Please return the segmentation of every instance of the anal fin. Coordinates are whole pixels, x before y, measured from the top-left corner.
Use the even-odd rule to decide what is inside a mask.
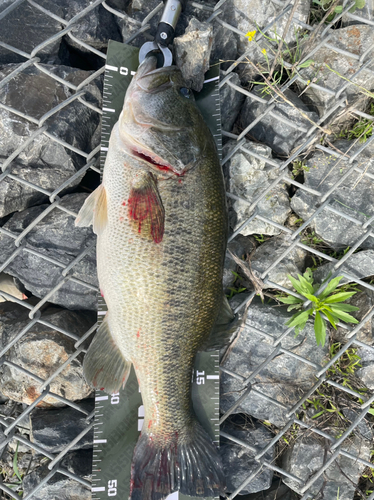
[[[96,388],[101,389],[110,394],[118,392],[121,387],[124,387],[130,373],[131,363],[125,358],[116,344],[109,330],[107,315],[103,322],[100,326],[86,354],[83,364],[83,372],[86,379],[89,384]]]
[[[238,316],[234,314],[225,295],[222,296],[222,304],[217,318],[210,335],[199,350],[202,351],[206,351],[220,349],[229,342],[231,338],[241,325],[241,321]]]

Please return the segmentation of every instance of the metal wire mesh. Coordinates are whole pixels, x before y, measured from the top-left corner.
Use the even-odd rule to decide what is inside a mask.
[[[374,135],[352,153],[345,154],[333,148],[319,145],[320,127],[348,107],[351,114],[373,120],[373,117],[352,106],[341,94],[364,68],[372,72],[372,46],[360,58],[354,53],[331,44],[331,25],[344,15],[372,28],[374,22],[349,12],[354,2],[345,2],[343,11],[319,33],[319,41],[300,63],[307,60],[324,48],[341,54],[359,63],[349,80],[340,79],[336,88],[325,88],[317,82],[307,82],[301,71],[294,71],[294,77],[281,90],[285,90],[292,82],[313,87],[329,96],[328,109],[318,122],[305,129],[302,144],[279,167],[279,174],[256,199],[247,200],[228,193],[228,197],[234,200],[241,199],[253,214],[229,237],[232,241],[245,225],[257,218],[283,232],[293,244],[284,250],[261,275],[263,282],[271,288],[293,293],[268,279],[269,274],[296,246],[333,264],[331,279],[339,274],[370,291],[374,291],[374,286],[340,269],[358,247],[362,247],[365,240],[374,235],[371,225],[374,215],[364,222],[331,204],[334,194],[340,187],[339,182],[330,189],[312,189],[294,180],[287,167],[312,146],[337,158],[348,158],[349,172],[371,184],[373,175],[357,165],[356,158],[374,139]],[[5,181],[23,184],[49,197],[50,205],[19,234],[14,234],[0,226],[0,232],[14,240],[14,250],[0,268],[0,272],[6,269],[21,252],[34,252],[25,243],[25,236],[52,211],[64,210],[74,218],[75,213],[61,205],[60,193],[77,179],[90,170],[99,173],[98,161],[99,146],[89,152],[81,150],[49,132],[48,120],[77,99],[100,116],[101,110],[86,98],[87,85],[105,71],[106,54],[73,36],[71,32],[99,4],[121,20],[125,14],[109,6],[105,0],[95,0],[68,21],[33,0],[16,0],[0,13],[0,21],[21,4],[27,4],[60,22],[64,28],[27,52],[0,41],[0,47],[25,58],[25,62],[15,68],[0,83],[0,88],[6,85],[27,67],[33,66],[61,84],[69,87],[72,95],[37,118],[0,102],[1,107],[37,126],[28,140],[19,145],[1,165],[0,183]],[[367,414],[374,399],[374,394],[365,396],[350,388],[329,379],[328,369],[352,346],[374,349],[358,339],[358,333],[374,314],[372,309],[362,321],[353,328],[343,323],[338,325],[347,331],[348,340],[325,366],[320,366],[298,355],[299,360],[313,367],[316,380],[292,407],[287,407],[251,385],[252,380],[278,355],[296,355],[281,345],[287,336],[293,336],[293,328],[288,328],[281,336],[270,338],[274,350],[260,366],[247,378],[223,368],[227,376],[235,378],[242,386],[242,396],[221,418],[221,424],[251,392],[283,408],[289,420],[264,448],[253,446],[224,432],[223,436],[252,453],[258,466],[228,498],[234,499],[251,480],[265,468],[275,471],[280,477],[287,477],[298,483],[304,500],[312,496],[310,489],[313,484],[340,455],[372,468],[370,462],[346,450],[346,440]],[[51,291],[33,306],[18,299],[13,300],[29,310],[30,323],[0,352],[0,364],[11,367],[34,379],[42,394],[14,420],[0,418],[6,438],[0,445],[3,450],[14,439],[50,459],[50,472],[25,499],[38,498],[37,491],[58,472],[91,489],[91,483],[60,465],[65,455],[93,426],[93,416],[76,403],[51,392],[50,385],[54,378],[81,353],[85,353],[84,342],[95,330],[95,324],[81,338],[45,321],[40,310],[43,304],[69,280],[91,289],[96,287],[73,276],[74,267],[91,249],[86,250],[66,264],[39,252],[39,257],[62,269],[60,278]],[[16,429],[36,406],[49,395],[86,415],[87,428],[56,456],[26,438]],[[84,166],[52,192],[12,174],[12,162],[41,134],[71,150],[83,159]],[[34,323],[43,324],[75,339],[75,351],[48,380],[43,380],[30,371],[9,361],[6,354]],[[322,436],[329,444],[330,457],[319,470],[306,482],[264,458],[267,451],[281,439],[293,425],[309,431],[310,435]],[[299,420],[297,413],[323,382],[333,385],[337,390],[357,397],[361,410],[357,417],[339,438]],[[66,35],[86,50],[102,58],[102,66],[79,85],[75,85],[60,78],[40,64],[40,55],[44,48]],[[258,205],[275,187],[285,183],[319,196],[319,206],[301,226],[291,229],[259,214]],[[300,235],[321,212],[333,214],[348,221],[361,231],[361,235],[347,253],[339,260],[301,241]],[[245,52],[224,71],[220,87],[227,86],[266,105],[257,123],[274,109],[274,98],[266,100],[232,81],[233,70],[247,58]],[[244,38],[246,34],[225,21],[223,17],[225,0],[220,0],[215,6],[192,1],[193,6],[209,13],[208,22],[216,22]],[[244,148],[246,153],[257,157],[272,167],[275,162],[245,148],[245,136],[255,124],[249,122],[238,135],[223,130],[223,135],[237,141],[237,145],[223,161],[224,166],[235,152]],[[161,3],[141,21],[132,20],[137,29],[125,43],[129,43],[147,35],[152,20],[164,5]],[[294,15],[293,2],[279,2],[283,9],[274,21],[257,34],[257,41],[267,34],[276,22]],[[0,482],[0,489],[12,498],[19,498],[15,492]],[[316,28],[294,19],[299,26],[313,34]],[[254,290],[236,310],[241,311],[255,295]],[[269,333],[257,331],[269,343]],[[297,127],[293,121],[282,118],[290,127]],[[367,499],[374,500],[374,492]],[[6,299],[10,297],[2,292]]]

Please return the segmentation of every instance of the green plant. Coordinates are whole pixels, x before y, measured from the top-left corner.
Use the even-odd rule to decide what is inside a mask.
[[[322,384],[321,388],[316,390],[316,395],[313,399],[309,399],[305,400],[317,411],[311,418],[316,419],[322,415],[327,413],[334,414],[344,419],[343,414],[339,410],[335,403],[334,405],[333,399],[328,392],[328,387]]]
[[[253,235],[257,242],[261,244],[265,242],[266,241],[264,236],[265,235],[261,234],[258,235],[255,234]]]
[[[368,138],[372,137],[374,120],[366,118],[361,118],[355,122],[352,128],[345,130],[340,132],[339,136],[350,140],[359,139],[360,144],[366,142]],[[369,112],[367,113],[374,116],[374,103],[371,103]]]
[[[246,288],[240,287],[238,288],[230,287],[228,290],[231,292],[225,296],[229,299],[227,300],[229,300],[235,295],[243,292],[247,290]]]
[[[18,466],[18,451],[19,443],[17,440],[17,444],[15,453],[13,459],[13,468],[14,472],[13,477],[16,475],[20,482],[19,484],[22,484],[22,477],[19,471]]]
[[[318,284],[313,284],[313,273],[309,267],[302,276],[298,274],[298,280],[289,275],[288,277],[296,291],[305,298],[301,298],[290,295],[286,297],[277,297],[282,303],[289,304],[288,311],[300,309],[285,323],[290,327],[295,327],[295,333],[296,335],[303,330],[310,316],[315,315],[314,322],[314,328],[317,344],[325,345],[326,335],[326,322],[324,316],[335,329],[337,328],[336,323],[340,320],[351,323],[359,323],[356,319],[347,312],[358,311],[357,307],[347,304],[341,303],[353,296],[356,292],[342,292],[334,293],[338,286],[342,276],[336,277],[329,282],[324,291],[317,296],[315,292],[322,286]],[[302,310],[305,300],[311,301],[311,307],[306,310]]]
[[[295,160],[292,164],[292,173],[295,179],[298,175],[299,175],[304,172],[308,172],[310,171],[310,167],[306,166],[302,160]]]
[[[235,295],[243,292],[247,290],[245,287],[236,287],[238,288],[233,287],[229,287],[228,289],[230,292],[229,294],[225,294],[229,301],[234,295]],[[236,279],[241,279],[241,277],[237,272],[233,271],[231,271],[233,275],[234,275]]]
[[[361,362],[361,357],[357,353],[357,348],[350,347],[344,351],[344,352],[329,369],[327,373],[331,376],[336,376],[340,379],[339,382],[344,386],[353,389],[351,384],[352,376],[355,374],[356,370],[362,367]],[[342,342],[334,342],[330,347],[329,353],[330,359],[334,357],[340,350],[342,346]],[[356,387],[355,387],[356,391],[361,391]]]
[[[323,239],[319,238],[316,234],[314,230],[309,232],[304,232],[303,237],[304,238],[300,241],[304,244],[314,247],[316,247],[324,243]]]

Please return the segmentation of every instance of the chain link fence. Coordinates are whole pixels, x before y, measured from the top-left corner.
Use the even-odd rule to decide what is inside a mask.
[[[245,204],[248,216],[230,236],[230,241],[257,219],[285,236],[290,244],[272,258],[271,264],[258,276],[266,288],[301,297],[287,287],[272,281],[269,276],[296,249],[301,249],[313,258],[330,263],[331,277],[343,276],[347,282],[355,283],[370,293],[374,292],[374,286],[345,265],[358,249],[367,247],[373,232],[374,213],[361,216],[334,202],[346,179],[355,177],[357,182],[372,184],[374,173],[359,158],[372,145],[374,134],[363,143],[356,140],[353,147],[344,152],[329,142],[329,137],[322,143],[320,139],[330,124],[339,117],[362,118],[369,122],[374,119],[357,102],[362,95],[352,97],[351,89],[368,93],[359,82],[363,73],[374,76],[372,61],[374,44],[368,43],[359,54],[354,44],[344,46],[333,36],[336,25],[344,19],[373,29],[374,21],[360,12],[350,12],[356,2],[344,2],[332,21],[327,17],[324,23],[310,25],[295,16],[295,2],[273,1],[280,13],[256,35],[255,42],[260,45],[281,21],[286,29],[290,27],[289,18],[314,41],[297,62],[284,61],[284,66],[292,74],[287,82],[272,87],[279,91],[264,97],[248,85],[241,84],[233,77],[241,64],[249,66],[248,59],[252,49],[245,50],[239,58],[226,65],[219,88],[230,87],[230,92],[239,93],[263,105],[265,109],[256,118],[233,131],[223,131],[224,138],[237,141],[235,147],[226,150],[223,166],[227,165],[237,152],[242,152],[262,162],[276,174],[260,194],[250,199],[228,192],[229,203],[239,201]],[[0,360],[2,367],[9,367],[33,379],[40,395],[16,416],[0,417],[4,435],[1,448],[3,454],[12,439],[50,460],[49,473],[24,498],[37,500],[39,489],[59,472],[91,490],[91,482],[61,465],[65,455],[93,428],[93,414],[79,404],[50,390],[52,382],[68,365],[85,352],[85,342],[96,330],[93,324],[82,337],[44,319],[42,307],[69,281],[89,290],[96,290],[96,286],[74,276],[74,268],[92,250],[93,244],[66,263],[27,246],[25,237],[53,211],[63,211],[73,218],[78,214],[62,203],[61,193],[90,171],[99,174],[99,146],[89,151],[76,147],[73,136],[69,142],[54,134],[49,127],[50,120],[77,100],[100,118],[102,112],[99,105],[90,99],[88,88],[105,70],[105,53],[74,36],[72,32],[99,5],[120,19],[129,19],[128,15],[100,0],[93,1],[67,21],[52,10],[33,0],[15,0],[0,12],[0,23],[5,23],[13,10],[21,6],[34,9],[62,24],[63,28],[26,52],[1,40],[0,48],[24,59],[0,81],[0,89],[6,89],[8,84],[27,68],[34,67],[69,90],[66,98],[37,117],[0,101],[0,107],[33,125],[32,132],[1,164],[0,183],[20,184],[49,198],[49,205],[16,234],[1,226],[0,233],[13,240],[12,252],[0,266],[0,271],[6,271],[17,256],[28,252],[59,269],[59,278],[50,291],[33,305],[13,297],[14,301],[28,310],[29,322],[12,341],[1,347]],[[346,332],[345,339],[328,362],[322,365],[285,347],[287,338],[294,337],[294,328],[280,328],[278,332],[263,331],[248,324],[271,349],[264,360],[247,376],[222,366],[226,379],[235,378],[240,396],[222,415],[220,423],[228,419],[251,394],[280,408],[286,417],[285,423],[277,429],[272,440],[265,447],[254,446],[223,431],[222,435],[253,455],[257,466],[239,487],[229,495],[230,499],[236,498],[253,479],[267,469],[296,484],[303,500],[314,496],[313,486],[332,464],[342,457],[366,467],[373,467],[369,460],[350,450],[347,441],[370,411],[374,396],[371,391],[361,392],[347,384],[338,382],[331,377],[331,369],[352,348],[358,347],[373,351],[374,347],[361,339],[360,334],[374,314],[372,308],[361,321],[353,327],[342,322],[337,325]],[[30,441],[19,429],[35,408],[49,396],[81,412],[86,422],[86,428],[57,455]],[[75,154],[80,160],[81,168],[53,190],[49,190],[13,173],[13,165],[25,150],[43,135]],[[74,341],[74,352],[45,380],[8,359],[8,353],[36,323],[60,332]],[[307,480],[300,478],[282,466],[279,461],[266,459],[265,455],[270,448],[281,443],[295,429],[307,431],[308,435],[323,438],[326,444],[325,462]],[[256,386],[256,380],[279,355],[292,357],[312,370],[315,380],[289,407]],[[320,428],[312,421],[299,418],[300,413],[322,384],[333,387],[337,394],[347,394],[358,402],[359,411],[339,437]],[[39,62],[44,50],[63,37],[69,37],[77,45],[102,60],[102,65],[77,85]],[[247,147],[246,139],[254,127],[269,117],[303,135],[297,147],[280,162]],[[293,192],[304,192],[318,200],[304,220],[293,226],[281,224],[264,215],[259,208],[278,186],[285,186]],[[315,227],[316,221],[322,215],[326,220],[339,218],[355,229],[358,236],[344,255],[335,255],[330,251],[324,251],[302,236]],[[345,165],[344,175],[331,185],[324,179],[316,186],[309,185],[291,175],[292,162],[307,155],[312,151],[327,154]],[[320,118],[302,127],[293,120],[276,112],[278,97],[293,85],[318,95]],[[353,62],[349,77],[334,73],[333,87],[317,75],[311,75],[308,61],[315,60],[322,51],[342,55],[348,63]],[[193,7],[205,11],[208,23],[215,23],[245,40],[247,33],[229,23],[225,13],[226,0],[220,0],[216,5],[191,2]],[[142,37],[148,40],[152,21],[164,7],[161,1],[142,21],[130,18],[135,30],[126,43],[134,43]],[[259,291],[255,288],[235,309],[242,312]],[[18,494],[0,480],[0,489],[7,498],[19,498]],[[7,292],[0,292],[7,299],[13,298]],[[367,500],[374,500],[374,492],[367,496]]]

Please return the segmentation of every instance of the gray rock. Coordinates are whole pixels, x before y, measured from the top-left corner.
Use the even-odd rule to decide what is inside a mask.
[[[92,496],[91,490],[67,476],[60,473],[56,473],[38,490],[37,497],[38,500],[73,500],[77,499],[82,500],[91,500]],[[88,480],[91,479],[92,463],[92,450],[81,450],[66,454],[60,465],[70,472]],[[50,472],[45,464],[23,478],[23,489],[25,497],[33,491]]]
[[[48,299],[52,303],[60,305],[69,309],[86,309],[97,310],[97,293],[98,285],[96,269],[96,254],[94,245],[96,237],[92,231],[91,227],[83,228],[74,226],[75,217],[56,207],[36,225],[25,237],[24,242],[28,248],[58,261],[66,266],[70,263],[88,247],[92,247],[88,254],[73,267],[71,271],[72,276],[97,288],[92,289],[78,283],[69,280]],[[63,268],[52,263],[34,254],[22,250],[10,263],[4,270],[9,274],[18,278],[27,289],[37,297],[42,298],[54,288],[61,279]],[[5,223],[4,228],[16,235],[20,234],[32,221],[46,209],[46,205],[26,209],[22,212],[16,213]],[[76,193],[63,196],[60,206],[77,213],[87,197],[86,193]],[[14,239],[1,232],[0,237],[0,265],[15,251]]]
[[[56,147],[44,136],[40,136],[39,142],[40,148],[38,153],[34,149],[33,153],[40,154],[36,165],[14,161],[9,170],[11,175],[32,183],[52,193],[55,189],[77,172],[71,158],[62,146]],[[28,207],[42,203],[47,201],[47,196],[38,190],[16,181],[11,178],[6,177],[0,184],[0,214],[7,215],[16,211],[20,211]],[[52,152],[56,154],[50,159],[49,163],[44,163],[44,157]],[[81,177],[80,177],[70,184],[70,190],[80,183]],[[66,193],[66,189],[61,194]]]
[[[358,56],[357,59],[334,51],[329,47],[321,47],[313,56],[314,63],[310,66],[301,70],[301,74],[306,81],[315,81],[320,87],[337,90],[347,83],[345,79],[350,79],[367,60],[371,58],[370,49],[374,42],[374,31],[371,26],[363,25],[356,25],[339,29],[331,30],[328,44]],[[374,86],[373,62],[367,69],[363,69],[353,80],[356,85],[348,85],[339,96],[339,100],[345,97],[349,105],[355,104],[355,109],[364,110],[367,104],[368,97],[364,98],[362,89],[372,90]],[[334,95],[308,85],[303,97],[309,99],[310,103],[315,106],[321,117],[335,104],[336,100]],[[309,49],[311,51],[321,42],[318,37]],[[298,83],[301,90],[305,89],[305,85]],[[362,54],[366,54],[364,60],[360,61]]]
[[[26,2],[20,4],[2,19],[0,21],[0,41],[29,54],[36,47],[48,38],[62,30],[64,26],[58,21]],[[59,63],[58,53],[60,47],[61,39],[59,38],[44,47],[37,53],[37,57],[41,58],[41,62],[52,63]],[[0,47],[0,64],[16,63],[25,61],[24,57],[1,46]],[[63,13],[61,9],[53,3],[46,0],[40,0],[39,5],[49,10],[61,17]],[[12,0],[0,0],[0,13],[13,3]]]
[[[41,133],[31,142],[9,166],[7,172],[52,192],[75,173],[85,163],[83,158],[45,135]],[[46,113],[72,95],[72,91],[32,65],[19,73],[5,86],[0,89],[0,101],[6,105],[39,119]],[[47,120],[48,132],[85,152],[91,152],[92,143],[91,139],[99,123],[99,114],[75,99],[71,104],[62,109]],[[43,193],[18,181],[6,177],[0,183],[0,217],[46,201],[48,197]],[[5,159],[38,129],[36,125],[0,107],[0,141],[1,159]],[[63,66],[45,66],[44,67],[59,77],[77,85],[93,73]],[[96,80],[88,85],[85,99],[95,105],[101,105],[101,80]],[[4,65],[0,71],[0,80],[16,69],[17,65]],[[68,186],[70,190],[80,182],[80,177]]]
[[[359,378],[361,381],[368,389],[373,390],[374,388],[374,352],[373,348],[367,348],[360,346],[357,350],[357,355],[361,358],[360,362],[361,366],[355,373],[355,376]]]
[[[57,309],[49,309],[44,312],[42,318],[56,327],[56,331],[39,323],[34,324],[7,353],[7,360],[31,372],[44,380],[48,379],[75,351],[74,340],[61,333],[58,329],[68,331],[80,337],[95,323],[92,315]],[[89,396],[92,390],[87,384],[83,375],[82,362],[83,356],[81,355],[76,358],[60,373],[50,382],[50,391],[73,401],[83,399]],[[8,366],[4,366],[0,378],[0,384],[3,394],[15,401],[30,405],[41,393],[37,382],[31,377],[15,368]],[[2,348],[14,339],[18,333],[30,323],[27,310],[21,306],[11,303],[2,303],[0,307],[0,335]],[[41,407],[62,406],[61,402],[48,395],[37,405]]]
[[[211,64],[218,63],[216,62],[221,61],[220,67],[225,70],[236,60],[238,51],[237,48],[238,41],[236,36],[233,31],[223,26],[216,21],[213,21],[213,34],[214,36],[211,54]]]
[[[107,48],[109,39],[122,42],[122,37],[116,21],[116,17],[101,5],[99,5],[90,11],[76,23],[70,33],[81,41],[100,51]],[[91,4],[89,0],[58,0],[58,4],[63,8],[65,19],[69,20]],[[89,51],[66,34],[65,40],[69,46],[80,52],[82,55],[93,54]]]
[[[220,99],[221,117],[222,129],[230,133],[236,120],[242,107],[245,97],[242,93],[236,90],[226,83],[220,89]],[[236,73],[232,73],[230,80],[232,83],[239,86],[240,85],[240,81],[239,77]]]
[[[366,222],[373,214],[374,194],[374,186],[372,182],[368,182],[367,178],[354,171],[330,195],[329,205],[341,212],[357,219],[362,223]],[[341,216],[328,210],[324,210],[313,218],[309,225],[312,230],[330,246],[337,250],[344,250],[347,246],[351,246],[363,235],[363,230],[360,224],[356,224]],[[305,180],[305,186],[319,191],[323,195],[336,185],[351,167],[346,158],[338,158],[321,151],[317,151],[307,160],[306,165],[309,170],[304,172]],[[312,216],[320,204],[320,197],[299,189],[291,200],[291,206],[298,216],[305,220]],[[354,165],[359,165],[369,173],[374,174],[374,158],[369,151],[364,151],[356,158]],[[354,141],[340,140],[334,143],[338,149],[345,153]],[[374,248],[374,239],[370,235],[360,246],[364,248]],[[357,150],[357,146],[349,151],[350,156]],[[368,228],[374,227],[372,223]]]
[[[132,0],[108,0],[106,3],[111,7],[121,12],[125,11],[129,6],[131,4]],[[114,17],[117,18],[117,16]]]
[[[242,260],[245,255],[248,255],[252,253],[256,247],[254,239],[250,237],[246,237],[239,234],[236,238],[229,243],[228,244],[227,248],[238,257]],[[223,287],[225,293],[229,293],[229,289],[234,283],[236,281],[236,277],[233,273],[237,271],[238,266],[228,253],[226,255],[224,266],[223,279]]]
[[[372,441],[373,437],[373,432],[372,425],[366,419],[362,419],[354,430],[355,433],[360,435],[367,440]],[[347,419],[350,425],[360,416],[360,412],[347,408],[342,410],[344,415]]]
[[[222,6],[224,13],[220,17],[245,34],[260,29],[262,29],[277,17],[284,8],[283,4],[266,0],[228,0]],[[261,51],[265,48],[267,52],[268,59],[271,61],[276,50],[275,44],[270,43],[263,38],[257,43],[242,36],[237,36],[238,42],[238,49],[239,55],[246,53],[249,60],[256,64],[260,63],[264,69],[268,69],[266,60]],[[265,35],[272,37],[278,42],[283,38],[289,44],[296,41],[296,37],[295,33],[300,26],[293,20],[285,37],[283,36],[284,30],[288,20],[288,15],[281,18]],[[307,22],[310,8],[310,2],[303,1],[298,4],[294,17],[304,22]],[[257,71],[250,64],[244,61],[240,66],[241,74],[244,80],[252,80]],[[272,44],[274,49],[269,50]]]
[[[176,64],[180,69],[184,79],[189,87],[197,91],[201,90],[203,86],[205,72],[209,69],[210,54],[213,42],[213,29],[211,25],[207,23],[202,23],[193,17],[189,23],[184,35],[175,38],[174,43],[174,52]]]
[[[255,86],[254,94],[268,101],[272,97],[276,97],[276,104],[272,111],[269,112],[247,133],[252,137],[258,141],[266,144],[271,147],[273,151],[280,155],[289,156],[294,149],[299,146],[305,139],[306,132],[312,127],[312,123],[304,117],[306,116],[315,123],[319,120],[318,115],[307,107],[295,93],[287,88],[283,93],[288,102],[275,94],[273,96],[268,93],[262,93],[263,86]],[[241,128],[243,129],[265,112],[269,105],[258,101],[248,96],[245,100],[240,117]],[[287,119],[293,122],[295,127],[283,122],[282,119]]]
[[[374,275],[374,250],[365,250],[351,255],[339,268],[338,274],[339,276],[339,272],[344,272],[355,278],[362,279]],[[314,274],[315,282],[321,282],[326,279],[330,272],[333,272],[334,263],[328,263],[318,268]],[[344,284],[353,281],[343,277],[339,284]]]
[[[263,193],[273,180],[279,176],[279,168],[269,167],[265,162],[240,149],[224,164],[225,174],[229,179],[229,192],[252,202]],[[257,204],[259,215],[266,217],[279,224],[283,224],[291,211],[289,201],[289,197],[284,185],[277,184],[268,195]],[[241,235],[260,234],[275,235],[280,234],[281,230],[268,223],[255,218],[240,231]],[[250,205],[240,200],[236,200],[231,203],[237,217],[231,217],[230,224],[236,231],[254,212],[249,210]],[[247,141],[242,147],[266,158],[271,158],[271,150],[268,146]],[[231,140],[226,143],[223,150],[224,157],[230,153],[237,145],[236,141]]]
[[[251,382],[256,390],[276,400],[287,407],[286,411],[251,391],[246,399],[236,408],[235,413],[243,412],[262,420],[267,420],[279,427],[284,425],[290,419],[285,416],[287,412],[315,382],[315,370],[311,366],[285,354],[278,354],[271,362],[267,364]],[[275,339],[279,338],[287,328],[284,323],[293,315],[286,312],[286,308],[263,304],[256,297],[249,307],[244,328],[222,366],[246,378],[275,350],[269,338],[258,333],[255,329],[262,331]],[[308,321],[306,327],[296,338],[291,331],[282,341],[281,346],[319,365],[323,364],[328,353],[328,338],[324,347],[317,346],[312,321]],[[246,387],[235,378],[222,372],[221,381],[221,408],[223,412],[227,411],[242,395]],[[243,294],[239,294],[230,303],[233,309],[243,301]]]
[[[251,260],[252,270],[259,278],[292,243],[288,235],[282,233],[281,235],[271,238],[258,247]],[[292,284],[287,276],[289,274],[297,279],[297,274],[302,274],[305,269],[305,260],[308,253],[299,247],[295,247],[285,258],[274,267],[266,277],[272,282],[287,288],[293,289]],[[271,285],[265,285],[266,288]]]
[[[244,496],[241,497],[241,500],[298,500],[299,497],[289,488],[284,484],[281,483],[281,480],[277,479],[272,483],[270,488],[264,491]]]
[[[123,40],[126,44],[128,39],[134,35],[141,27],[141,23],[146,16],[158,6],[159,2],[158,0],[135,0],[137,1],[132,1],[122,14],[124,15],[124,18],[120,19],[116,17],[116,21],[120,29]],[[148,35],[154,36],[156,32],[157,27],[161,14],[160,10],[155,16],[151,18],[149,22],[150,28],[147,32],[139,35],[131,41],[131,45],[139,47],[149,40]]]
[[[222,459],[225,475],[227,479],[227,490],[232,493],[252,474],[259,464],[254,458],[254,453],[230,440],[221,437],[220,454]],[[249,427],[244,430],[231,424],[225,424],[222,429],[226,433],[260,450],[267,446],[273,437],[272,433],[260,424],[256,423],[252,428]],[[240,495],[266,490],[270,487],[273,476],[273,470],[264,467],[264,471],[254,477],[250,483],[240,491]],[[274,458],[275,448],[273,445],[266,453],[263,458],[271,462]]]
[[[52,409],[47,411],[43,409],[36,409],[31,412],[30,417],[31,434],[30,437],[31,442],[40,446],[45,450],[53,454],[61,452],[65,447],[83,431],[87,428],[86,415],[71,407]],[[92,448],[93,438],[93,430],[84,435],[82,439],[70,449],[72,450]],[[81,407],[90,413],[94,408],[94,399],[80,402]]]
[[[296,441],[286,452],[283,459],[283,468],[294,475],[303,480],[303,483],[298,483],[286,477],[282,481],[296,492],[301,494],[301,487],[327,462],[332,453],[325,449],[325,444],[310,436],[306,436]],[[327,469],[311,486],[308,491],[312,496],[316,496],[319,492],[325,500],[335,500],[339,497],[340,500],[352,500],[355,492],[355,487],[365,466],[358,462],[340,455]],[[369,460],[370,456],[370,441],[354,436],[346,440],[343,445],[345,449],[354,455],[358,455],[365,460]]]

